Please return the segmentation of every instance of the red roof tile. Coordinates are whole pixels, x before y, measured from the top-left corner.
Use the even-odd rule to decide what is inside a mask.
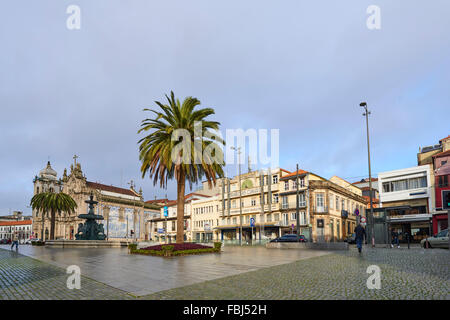
[[[449,150],[433,155],[433,158],[444,156],[446,156],[450,155],[450,150]]]
[[[0,221],[0,226],[7,226],[24,225],[30,225],[32,224],[32,220],[23,220],[19,221]]]
[[[138,196],[140,196],[129,189],[126,189],[113,186],[110,186],[98,183],[92,182],[87,181],[86,185],[90,188],[95,189],[112,192],[122,194],[136,197]]]
[[[297,171],[293,171],[295,172],[292,172],[286,175],[281,177],[283,179],[287,178],[288,177],[295,177],[297,175]],[[301,169],[299,170],[298,171],[298,175],[300,175],[307,174],[308,172]]]

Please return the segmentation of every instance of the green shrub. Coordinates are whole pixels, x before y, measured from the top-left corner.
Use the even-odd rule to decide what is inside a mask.
[[[136,250],[137,248],[137,243],[131,243],[129,244],[128,245],[128,249],[132,250]]]
[[[161,250],[156,250],[134,249],[130,249],[130,253],[133,254],[154,255],[152,256],[163,256],[167,257],[172,256],[176,256],[187,255],[196,254],[211,253],[215,253],[219,252],[217,248],[197,249],[182,250],[178,251],[173,251],[173,246],[168,245],[169,248],[168,248]]]
[[[216,251],[220,251],[222,244],[221,242],[214,242],[214,248]]]
[[[173,245],[162,245],[161,247],[162,251],[173,251],[174,247]]]

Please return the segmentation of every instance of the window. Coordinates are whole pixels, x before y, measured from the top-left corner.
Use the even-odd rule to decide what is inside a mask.
[[[333,209],[334,207],[334,202],[333,195],[330,195],[329,198],[330,209]]]
[[[174,232],[175,228],[175,221],[172,221],[172,229]]]
[[[304,193],[300,193],[302,194],[299,194],[299,205],[300,207],[305,206],[306,206],[305,194]]]
[[[341,203],[342,210],[345,210],[345,200],[343,199],[342,198]]]
[[[291,213],[291,220],[296,220],[297,218],[297,213]]]
[[[245,218],[245,223],[249,223],[250,219],[250,216],[246,215]]]
[[[237,219],[235,216],[233,219],[233,224],[237,224]]]
[[[441,166],[442,166],[448,163],[446,162],[448,161],[441,161]]]
[[[289,207],[288,202],[288,197],[286,196],[282,196],[282,209],[287,209]]]
[[[289,181],[288,180],[284,182],[284,188],[285,190],[289,190]]]
[[[39,187],[37,187],[37,192],[35,193],[39,194]]]
[[[274,216],[274,221],[279,221],[279,213],[275,213]]]
[[[273,203],[279,203],[279,195],[278,194],[274,194],[273,197]]]
[[[251,199],[251,206],[256,206],[256,200],[255,199]]]
[[[227,224],[230,225],[230,218],[227,218]]]
[[[336,196],[336,210],[339,211],[339,198],[340,197]]]
[[[267,222],[271,222],[272,220],[272,214],[268,214],[267,217]]]
[[[306,219],[306,213],[304,212],[300,212],[300,225],[305,225],[307,224]]]
[[[273,184],[277,184],[278,182],[278,175],[274,175],[273,174],[272,179]]]
[[[232,208],[236,208],[236,200],[233,200],[232,203]]]
[[[324,194],[322,193],[317,193],[316,196],[316,207],[321,208],[325,207],[324,206]]]
[[[293,189],[296,189],[297,187],[297,181],[295,180],[293,180]]]
[[[438,183],[439,187],[447,187],[448,185],[448,176],[446,175],[444,176],[440,176],[438,177],[439,181]]]
[[[300,187],[304,187],[305,185],[305,180],[306,179],[302,178],[300,180]]]

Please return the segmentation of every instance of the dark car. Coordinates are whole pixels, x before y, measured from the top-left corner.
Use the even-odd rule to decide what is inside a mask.
[[[307,240],[304,235],[290,234],[286,234],[282,236],[272,240],[269,242],[307,242]]]
[[[9,239],[2,239],[1,242],[1,244],[10,244],[11,242],[11,240]]]
[[[344,241],[350,244],[356,244],[356,234],[354,233],[351,234],[353,235],[348,236]]]

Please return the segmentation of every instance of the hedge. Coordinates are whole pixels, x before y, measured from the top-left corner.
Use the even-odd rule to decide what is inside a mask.
[[[177,256],[197,254],[210,253],[216,253],[220,252],[221,242],[214,242],[214,248],[196,249],[173,251],[174,245],[163,245],[161,250],[155,250],[137,249],[137,245],[131,248],[129,244],[130,253],[133,254],[151,255],[156,256],[165,256],[163,257]]]

